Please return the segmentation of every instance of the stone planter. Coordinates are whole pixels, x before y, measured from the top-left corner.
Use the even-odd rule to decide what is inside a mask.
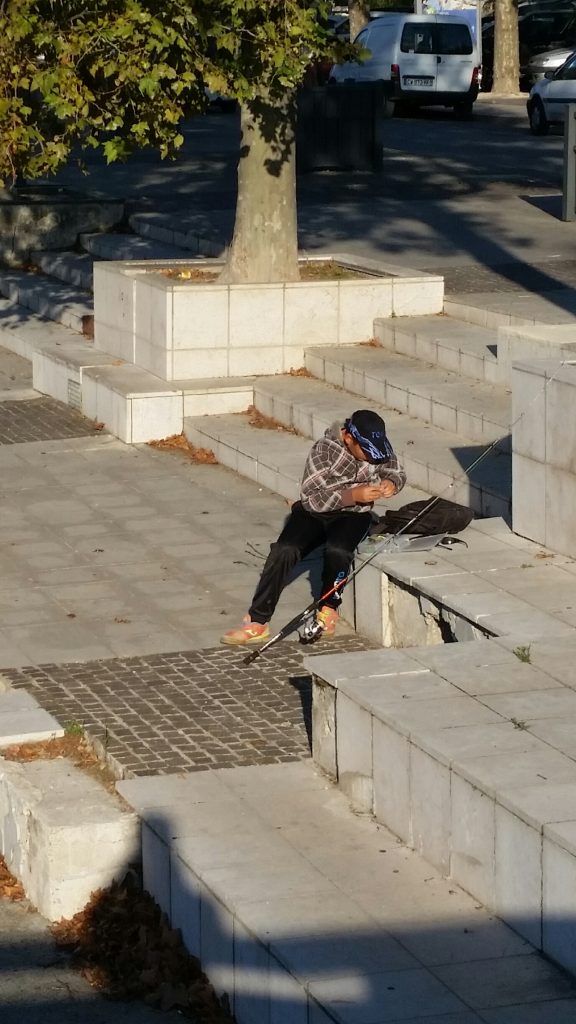
[[[365,275],[356,278],[259,285],[230,285],[181,280],[160,274],[161,269],[190,266],[190,260],[101,262],[94,266],[95,348],[146,369],[166,381],[282,373],[302,366],[305,346],[361,343],[374,337],[374,318],[441,313],[443,305],[443,278],[351,255],[329,254],[316,259],[331,260]],[[219,269],[222,260],[194,260],[194,268]]]

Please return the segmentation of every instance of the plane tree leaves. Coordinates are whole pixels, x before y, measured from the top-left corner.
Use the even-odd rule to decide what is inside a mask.
[[[330,4],[321,0],[91,0],[0,0],[0,182],[9,185],[19,177],[43,176],[56,172],[70,157],[88,147],[101,149],[109,162],[126,158],[135,148],[154,147],[164,156],[173,156],[183,140],[179,127],[182,120],[206,107],[206,87],[248,104],[264,94],[271,101],[301,83],[311,63],[321,55],[344,53],[343,46],[335,43],[325,26]]]

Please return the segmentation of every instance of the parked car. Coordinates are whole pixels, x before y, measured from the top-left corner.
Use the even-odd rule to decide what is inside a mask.
[[[470,114],[479,89],[479,61],[477,51],[468,22],[464,19],[449,15],[444,16],[391,13],[377,17],[360,32],[355,41],[368,52],[367,58],[357,62],[351,61],[333,66],[329,80],[336,83],[350,80],[362,82],[373,81],[383,83],[385,95],[389,101],[413,106],[438,105],[453,107],[456,112],[465,115]]]
[[[576,46],[576,36],[573,45],[567,48],[546,50],[531,57],[528,61],[523,70],[525,79],[529,89],[538,81],[544,78],[547,71],[554,71],[561,67],[573,51]]]
[[[519,5],[518,18],[520,74],[519,86],[528,91],[534,82],[529,80],[529,63],[533,57],[546,51],[566,48],[571,52],[576,46],[576,6],[568,0],[561,5],[544,4],[536,6],[531,4]],[[482,87],[484,91],[491,91],[493,79],[494,37],[494,19],[483,19],[482,36]]]
[[[567,104],[576,102],[576,51],[555,71],[547,71],[544,78],[537,82],[531,90],[527,104],[528,116],[531,130],[534,135],[547,135],[550,125],[563,123]]]

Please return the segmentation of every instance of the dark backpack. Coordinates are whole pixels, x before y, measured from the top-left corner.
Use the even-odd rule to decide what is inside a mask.
[[[474,517],[474,513],[470,508],[457,504],[446,499],[438,498],[432,504],[432,499],[411,502],[395,510],[389,509],[370,530],[370,534],[396,534],[404,530],[408,535],[427,536],[442,534],[454,534],[462,531],[468,526]],[[425,513],[416,518],[426,507],[430,506]]]

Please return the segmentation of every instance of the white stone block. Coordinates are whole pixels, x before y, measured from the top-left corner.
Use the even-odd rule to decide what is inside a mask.
[[[134,346],[134,301],[135,279],[120,272],[118,266],[95,261],[93,271],[94,293],[94,319],[95,333],[94,342],[95,348],[109,353],[128,362],[134,362],[135,351]]]
[[[171,873],[169,845],[143,821],[142,826],[142,857],[143,887],[154,899],[170,921],[171,907]]]
[[[189,349],[175,350],[172,355],[172,372],[174,381],[197,379],[225,377],[230,376],[229,365],[229,353],[226,347],[210,349]]]
[[[543,845],[543,872],[542,925],[543,937],[542,948],[545,954],[572,973],[576,973],[576,856],[559,846],[545,835]]]
[[[0,848],[9,868],[21,881],[28,898],[49,921],[72,916],[84,908],[94,890],[108,886],[113,880],[122,878],[128,866],[140,857],[140,827],[136,815],[123,813],[115,800],[99,784],[66,761],[37,761],[30,763],[0,762]]]
[[[270,1024],[308,1024],[307,994],[302,985],[271,956],[269,968],[270,1002]]]
[[[311,283],[307,285],[297,284],[285,286],[284,329],[284,344],[288,346],[315,345],[333,345],[338,343],[338,323],[337,282],[326,284]]]
[[[444,283],[442,278],[437,278],[414,280],[410,279],[394,278],[392,290],[392,315],[396,317],[435,314],[439,314],[443,312],[444,292]]]
[[[450,800],[450,769],[415,746],[411,744],[410,755],[410,797],[412,828],[412,844],[417,853],[434,865],[444,874],[448,874],[450,863],[451,807]]]
[[[543,463],[537,462],[522,455],[513,454],[513,479],[512,500],[513,530],[521,536],[542,544],[546,543],[546,467]]]
[[[451,839],[450,876],[487,907],[494,907],[495,893],[495,803],[493,799],[453,772],[451,782]]]
[[[253,375],[269,375],[283,372],[285,355],[285,350],[281,345],[272,343],[276,340],[272,336],[267,347],[230,348],[228,355],[228,372],[229,376]]]
[[[172,927],[180,930],[184,944],[189,953],[199,959],[201,955],[200,941],[201,895],[202,886],[200,880],[190,867],[178,856],[172,850],[170,862],[170,919]]]
[[[228,287],[213,285],[193,286],[176,290],[174,294],[174,302],[172,328],[172,342],[175,350],[213,349],[226,348],[228,344],[229,304],[229,292]]]
[[[412,839],[410,802],[410,748],[408,739],[400,735],[381,721],[373,719],[373,761],[374,813],[376,819],[384,824],[393,832],[406,842],[410,843]]]
[[[355,578],[355,619],[357,629],[367,638],[385,646],[389,644],[388,621],[388,578],[376,565],[370,564]]]
[[[524,369],[516,368],[512,375],[512,411],[513,433],[512,441],[514,454],[524,456],[530,460],[542,463],[546,461],[546,409],[547,389],[544,385],[543,375],[528,372]]]
[[[537,948],[541,948],[542,940],[542,834],[526,824],[501,806],[497,805],[495,819],[496,830],[495,853],[495,899],[494,908],[497,914]]]
[[[337,770],[339,787],[348,796],[355,810],[371,813],[373,802],[372,751],[372,715],[342,693],[337,691],[336,704]]]
[[[238,1024],[270,1024],[270,953],[236,918],[234,922],[234,1017]]]
[[[374,334],[374,320],[378,317],[392,317],[393,301],[393,279],[382,278],[373,282],[369,281],[341,280],[339,284],[339,305],[338,344],[351,344],[370,340]]]
[[[183,428],[183,401],[181,393],[170,396],[132,398],[132,443],[143,443],[153,440],[161,439],[181,433]]]
[[[234,975],[234,924],[232,915],[215,897],[207,888],[203,885],[201,906],[200,942],[201,950],[200,959],[203,970],[207,975],[218,996],[228,994],[233,1012]]]
[[[337,777],[336,740],[336,689],[317,677],[313,677],[312,735],[312,752],[315,763],[335,781]]]
[[[132,443],[132,408],[131,401],[124,396],[110,389],[106,384],[91,376],[90,372],[86,372],[83,377],[82,394],[82,412],[87,417],[103,423],[107,429],[118,438],[127,443]]]
[[[266,349],[270,346],[281,347],[283,335],[283,314],[284,290],[282,286],[272,285],[237,285],[229,291],[229,343],[231,350],[235,348],[246,349]]]
[[[30,742],[38,742],[64,736],[64,730],[56,719],[44,710],[38,707],[34,709],[8,711],[3,709],[0,702],[0,748],[15,744]]]
[[[546,469],[546,489],[544,498],[546,505],[546,529],[545,544],[555,550],[576,557],[576,518],[567,511],[576,507],[576,473],[556,467],[547,462]],[[559,436],[558,443],[563,444],[565,439]],[[576,399],[576,389],[574,393]]]

